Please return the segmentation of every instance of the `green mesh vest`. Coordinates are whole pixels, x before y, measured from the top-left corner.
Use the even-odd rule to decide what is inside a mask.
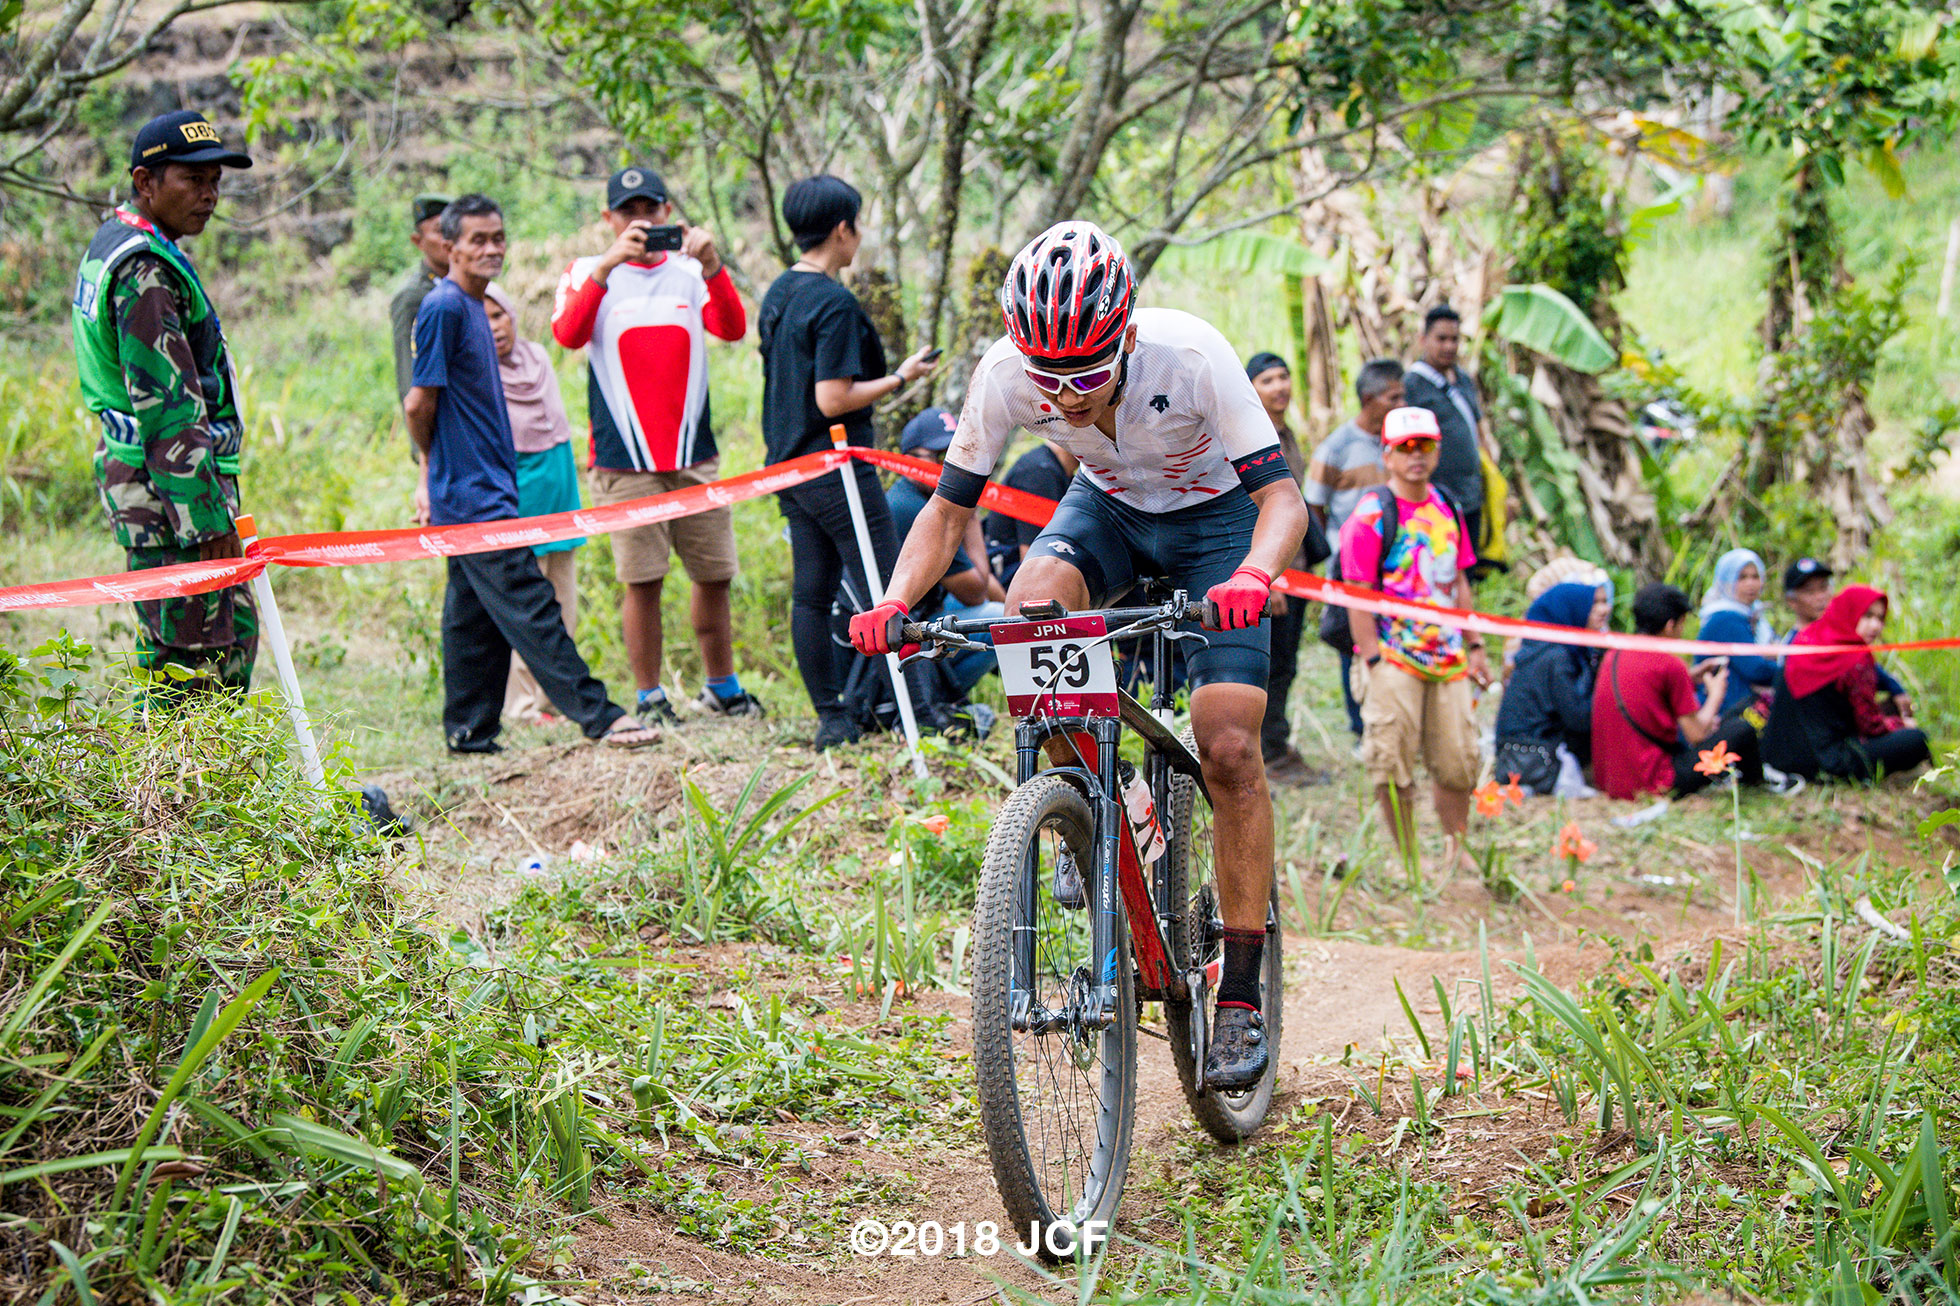
[[[79,269],[72,306],[72,326],[81,388],[86,407],[103,418],[103,454],[134,468],[145,466],[145,446],[124,381],[125,362],[139,366],[169,364],[154,351],[153,342],[124,341],[115,320],[110,291],[115,271],[130,256],[145,251],[159,258],[177,282],[185,332],[195,362],[197,383],[214,436],[216,462],[221,473],[237,476],[241,427],[231,363],[218,317],[193,266],[175,244],[163,238],[147,219],[127,207],[119,207],[92,238]]]

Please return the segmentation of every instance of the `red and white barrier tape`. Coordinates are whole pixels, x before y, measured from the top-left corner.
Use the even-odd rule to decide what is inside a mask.
[[[846,452],[822,451],[719,480],[613,505],[517,520],[420,528],[282,536],[260,539],[243,560],[179,564],[100,577],[0,588],[0,611],[143,601],[206,592],[248,582],[270,563],[292,566],[342,566],[474,554],[608,533],[695,514],[807,483],[857,458],[931,488],[937,484],[940,468],[933,462],[881,450],[853,447]],[[1697,655],[1801,656],[1845,651],[1846,645],[1766,645],[1694,641],[1556,626],[1401,600],[1371,590],[1290,569],[1274,580],[1274,588],[1292,596],[1387,616],[1407,618],[1502,637],[1519,637],[1572,645]],[[991,481],[982,492],[980,506],[1031,524],[1046,525],[1056,502]],[[1875,652],[1960,649],[1960,636],[1864,646]]]

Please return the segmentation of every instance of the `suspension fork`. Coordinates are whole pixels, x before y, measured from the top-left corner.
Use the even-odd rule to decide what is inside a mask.
[[[1120,855],[1119,840],[1128,837],[1118,774],[1118,748],[1122,727],[1119,719],[1100,717],[1090,720],[1090,732],[1097,746],[1096,769],[1101,791],[1095,802],[1096,812],[1097,855],[1093,878],[1093,915],[1091,924],[1092,994],[1085,1022],[1097,1028],[1106,1028],[1116,1016],[1120,956],[1119,877]]]

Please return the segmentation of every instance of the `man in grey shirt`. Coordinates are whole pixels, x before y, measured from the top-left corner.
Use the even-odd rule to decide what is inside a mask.
[[[1381,436],[1383,422],[1388,412],[1404,404],[1404,370],[1394,359],[1378,358],[1365,363],[1356,378],[1356,392],[1360,407],[1356,416],[1329,435],[1314,449],[1304,480],[1304,495],[1309,511],[1332,540],[1338,539],[1342,526],[1368,488],[1385,482]],[[1358,706],[1349,687],[1350,654],[1340,654],[1343,695],[1352,731],[1358,739],[1363,731]],[[1330,575],[1338,576],[1338,549],[1330,565]]]
[[[1481,545],[1484,491],[1479,430],[1483,417],[1476,380],[1457,365],[1461,346],[1460,315],[1447,303],[1433,307],[1424,316],[1424,330],[1418,342],[1419,360],[1408,368],[1405,380],[1407,404],[1430,410],[1436,417],[1440,432],[1439,459],[1431,482],[1444,490],[1461,512],[1474,545]]]

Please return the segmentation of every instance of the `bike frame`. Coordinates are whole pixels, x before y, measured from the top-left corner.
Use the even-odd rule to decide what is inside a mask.
[[[1204,782],[1199,761],[1154,713],[1172,707],[1171,639],[1162,628],[1145,633],[1138,642],[1149,648],[1152,680],[1149,708],[1120,688],[1118,717],[1028,717],[1016,724],[1017,784],[1029,782],[1038,772],[1067,779],[1082,789],[1095,814],[1096,853],[1093,874],[1092,956],[1105,959],[1094,981],[1084,1022],[1103,1029],[1115,1018],[1118,894],[1127,913],[1139,980],[1138,998],[1147,1001],[1190,1001],[1194,978],[1177,970],[1170,956],[1168,924],[1189,905],[1169,902],[1169,852],[1159,858],[1148,884],[1123,805],[1118,772],[1120,743],[1124,726],[1136,731],[1147,744],[1144,775],[1161,823],[1166,817],[1172,772],[1188,774],[1203,791]],[[1034,970],[1034,927],[1030,922],[1019,927],[1010,1002],[1017,1024],[1024,1027],[1030,1000],[1021,978]],[[1068,739],[1082,765],[1042,768],[1043,746],[1057,735]],[[1158,609],[1105,610],[1101,614],[1112,629],[1153,615]],[[1023,899],[1031,904],[1039,890],[1035,860],[1031,855],[1024,870]]]

